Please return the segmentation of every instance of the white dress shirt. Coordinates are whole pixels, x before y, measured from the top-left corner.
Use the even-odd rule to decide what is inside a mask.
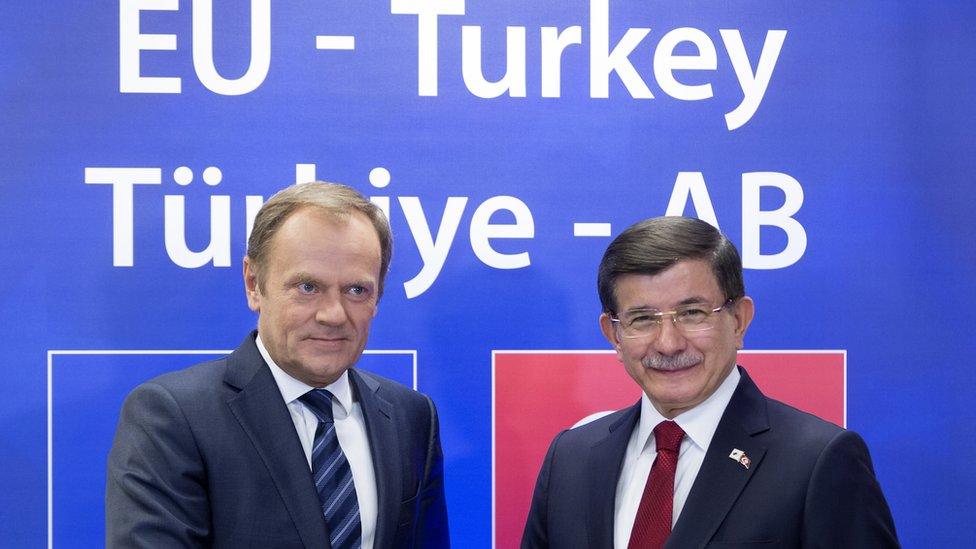
[[[676,416],[674,420],[685,432],[679,450],[674,485],[672,527],[676,522],[687,499],[719,422],[741,377],[737,368],[733,367],[730,373],[711,396],[698,405]],[[647,480],[657,452],[653,429],[659,423],[666,420],[651,403],[645,393],[642,397],[639,423],[632,432],[626,451],[616,491],[614,523],[614,549],[626,549]]]
[[[339,443],[349,463],[359,506],[362,531],[362,549],[372,549],[375,535],[378,506],[375,476],[365,422],[360,404],[354,400],[347,372],[343,372],[339,379],[324,388],[335,396],[332,403],[336,431]],[[291,416],[308,464],[311,471],[311,454],[318,420],[311,410],[298,399],[315,388],[295,379],[279,367],[271,358],[258,335],[256,339],[257,347],[270,369]]]

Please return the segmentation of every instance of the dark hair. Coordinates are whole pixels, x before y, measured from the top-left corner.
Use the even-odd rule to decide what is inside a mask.
[[[274,235],[286,219],[299,210],[306,208],[312,208],[325,212],[338,220],[345,220],[354,212],[360,212],[370,220],[379,238],[381,253],[378,294],[382,295],[385,280],[392,254],[392,235],[388,220],[381,209],[369,201],[357,191],[345,185],[321,182],[310,182],[287,187],[272,196],[260,209],[255,218],[252,230],[248,240],[247,255],[255,267],[258,274],[258,282],[263,289],[263,277],[267,255]]]
[[[604,312],[616,313],[615,282],[621,275],[632,274],[656,275],[683,260],[700,259],[707,260],[726,299],[737,299],[745,295],[741,259],[735,246],[718,230],[706,222],[693,218],[668,216],[652,218],[636,223],[625,230],[611,242],[600,263],[597,282],[600,301]]]

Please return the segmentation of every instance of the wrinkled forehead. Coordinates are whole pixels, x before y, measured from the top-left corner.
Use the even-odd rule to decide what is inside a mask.
[[[619,276],[614,282],[614,295],[618,312],[640,309],[663,311],[693,304],[704,304],[716,306],[716,302],[721,301],[723,295],[717,279],[708,262],[704,260],[683,260],[660,272],[653,274],[630,273]]]
[[[346,231],[350,229],[354,230],[357,238],[366,241],[375,241],[379,245],[379,236],[371,221],[364,213],[350,209],[343,209],[313,205],[302,206],[293,211],[284,219],[280,221],[278,228],[269,243],[269,248],[273,249],[284,241],[298,237],[313,239],[327,238],[337,232]]]
[[[362,256],[380,262],[381,246],[377,232],[368,218],[362,213],[353,211],[337,217],[332,211],[315,208],[303,208],[284,221],[269,241],[265,258],[268,263],[277,263],[284,260],[292,261],[304,258],[314,258],[326,254],[333,256],[335,261],[342,261],[343,254],[358,257]]]

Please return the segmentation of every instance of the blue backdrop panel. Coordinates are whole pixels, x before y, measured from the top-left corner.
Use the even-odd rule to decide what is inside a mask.
[[[416,354],[368,355],[363,362],[432,395],[441,414],[452,537],[461,548],[492,544],[491,352],[495,349],[577,350],[605,348],[597,327],[596,266],[609,238],[640,218],[681,211],[716,222],[745,253],[747,289],[758,305],[746,344],[751,349],[847,350],[847,425],[865,435],[905,546],[971,546],[976,423],[971,401],[976,375],[968,363],[976,348],[967,320],[976,306],[976,187],[972,121],[976,119],[976,41],[970,29],[976,10],[968,3],[575,0],[560,2],[461,0],[322,1],[122,0],[96,3],[19,3],[5,7],[0,27],[0,215],[5,231],[0,250],[5,353],[0,411],[0,541],[10,546],[99,545],[105,454],[125,391],[155,373],[179,368],[205,356],[49,355],[50,350],[231,349],[256,325],[244,299],[240,272],[249,220],[257,204],[285,185],[314,177],[352,185],[388,209],[396,240],[394,260],[368,347],[407,350]]]

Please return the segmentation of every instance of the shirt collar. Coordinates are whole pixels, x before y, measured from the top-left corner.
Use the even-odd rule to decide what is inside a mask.
[[[316,388],[305,383],[293,377],[278,366],[271,357],[258,334],[256,338],[256,345],[261,355],[270,369],[286,405],[290,404],[306,393]],[[331,392],[343,410],[344,414],[349,414],[352,408],[352,393],[348,377],[348,371],[344,371],[336,381],[323,388]]]
[[[674,420],[682,429],[690,440],[703,451],[707,450],[716,429],[741,377],[737,367],[733,366],[730,372],[713,394],[700,404],[676,416]],[[654,407],[646,393],[641,398],[641,413],[638,429],[638,441],[643,441],[639,448],[639,453],[656,446],[652,433],[657,424],[667,419]]]

